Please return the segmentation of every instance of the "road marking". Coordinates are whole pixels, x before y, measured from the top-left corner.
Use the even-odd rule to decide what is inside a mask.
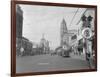
[[[50,63],[38,63],[38,65],[48,65]]]

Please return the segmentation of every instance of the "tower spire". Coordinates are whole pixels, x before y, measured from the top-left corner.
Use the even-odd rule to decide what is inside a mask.
[[[63,37],[64,39],[64,35],[67,33],[68,33],[67,25],[65,20],[64,17],[61,23],[60,32],[61,42],[61,46],[65,43]]]
[[[63,33],[68,31],[66,22],[64,18],[63,19],[61,23],[61,30]]]

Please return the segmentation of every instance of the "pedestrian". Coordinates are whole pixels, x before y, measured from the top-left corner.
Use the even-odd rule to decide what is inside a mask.
[[[24,50],[24,48],[22,47],[20,49],[21,55],[22,57]]]

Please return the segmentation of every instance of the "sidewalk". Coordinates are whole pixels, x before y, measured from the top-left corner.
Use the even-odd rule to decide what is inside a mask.
[[[70,54],[71,58],[83,60],[86,60],[85,55],[86,54],[77,55],[73,53]]]

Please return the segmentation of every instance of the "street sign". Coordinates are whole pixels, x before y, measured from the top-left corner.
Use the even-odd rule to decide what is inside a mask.
[[[82,36],[87,39],[91,38],[92,34],[92,32],[90,28],[84,28],[82,31]]]

